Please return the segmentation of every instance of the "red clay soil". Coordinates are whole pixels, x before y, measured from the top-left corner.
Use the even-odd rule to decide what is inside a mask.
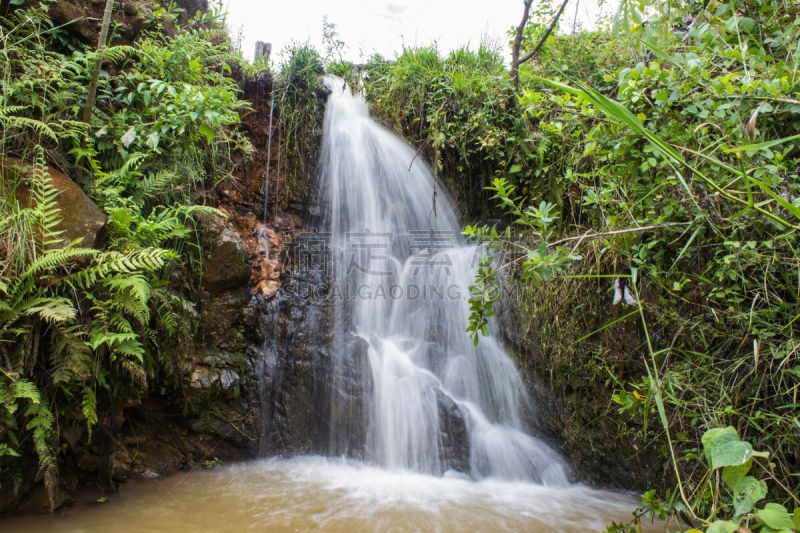
[[[277,121],[273,117],[273,133],[269,169],[269,210],[266,223],[264,219],[264,202],[263,185],[267,172],[269,101],[272,84],[271,74],[262,72],[256,80],[243,83],[244,96],[251,104],[252,110],[242,114],[242,127],[255,149],[252,160],[235,173],[235,178],[226,184],[219,192],[219,208],[231,217],[248,250],[250,262],[253,269],[251,277],[252,287],[267,296],[275,293],[280,286],[280,273],[286,247],[300,231],[300,215],[283,207],[287,204],[275,195],[277,190],[285,190],[285,174],[277,168],[279,146],[275,128]]]

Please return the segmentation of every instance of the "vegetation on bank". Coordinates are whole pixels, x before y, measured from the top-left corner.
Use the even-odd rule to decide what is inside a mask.
[[[77,41],[66,27],[55,27],[48,16],[48,2],[34,2],[35,7],[14,8],[0,19],[0,173],[0,484],[4,490],[19,488],[26,456],[38,455],[39,473],[52,497],[57,487],[59,455],[66,449],[59,433],[71,425],[84,424],[89,440],[104,423],[104,408],[152,392],[164,394],[174,387],[181,357],[175,347],[193,335],[195,304],[199,290],[202,255],[195,228],[200,216],[217,211],[202,205],[204,194],[231,176],[235,160],[251,150],[248,140],[234,127],[244,107],[231,71],[250,68],[230,47],[219,7],[206,13],[184,14],[174,5],[141,4],[144,30],[132,45],[117,44],[120,28],[112,29],[109,45],[96,50]],[[66,243],[60,222],[64,215],[46,164],[59,168],[79,183],[109,218],[104,243]],[[88,110],[89,122],[82,120],[95,62],[104,61],[94,104]],[[30,202],[19,201],[22,189],[30,190]]]
[[[655,463],[640,517],[672,517],[680,527],[715,531],[785,531],[800,526],[800,449],[798,324],[800,283],[797,230],[800,226],[800,5],[783,1],[644,2],[623,2],[614,25],[601,31],[551,34],[532,61],[521,66],[516,91],[499,51],[488,46],[441,55],[434,47],[408,49],[391,61],[376,56],[362,66],[336,61],[335,34],[328,33],[327,68],[363,90],[375,115],[419,147],[455,197],[466,219],[476,221],[465,233],[504,253],[484,262],[474,285],[472,330],[477,342],[499,296],[498,272],[513,290],[533,353],[520,363],[534,367],[568,408],[569,446],[605,451],[621,448]],[[533,12],[522,34],[522,55],[531,50],[549,26],[558,5]],[[636,524],[610,526],[609,531],[636,531]]]

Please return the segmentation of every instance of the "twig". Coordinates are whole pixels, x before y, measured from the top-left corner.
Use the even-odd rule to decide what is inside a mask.
[[[591,229],[582,235],[564,238],[547,244],[548,248],[567,242],[578,240],[581,241],[585,239],[593,239],[616,235],[639,232],[668,227],[691,225],[691,222],[673,222],[654,225],[652,225],[634,228],[629,228],[607,232],[599,233],[590,233]]]
[[[784,489],[789,496],[800,506],[800,499],[794,495],[794,493],[788,488],[773,474],[771,470],[767,469],[761,462],[754,458],[754,461],[768,474],[771,479],[777,483],[780,487]]]
[[[559,9],[550,25],[546,31],[532,51],[527,54],[519,60],[519,65],[529,60],[537,53],[551,33],[561,16],[569,0],[564,0],[564,1]]]

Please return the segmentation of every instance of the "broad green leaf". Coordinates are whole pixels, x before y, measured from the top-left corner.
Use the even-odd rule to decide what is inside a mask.
[[[729,487],[733,488],[739,480],[741,480],[749,471],[752,465],[752,461],[748,461],[741,465],[731,466],[727,466],[723,468],[722,476],[723,480]]]
[[[758,480],[751,476],[746,476],[736,483],[733,490],[734,494],[733,501],[735,513],[738,517],[751,511],[755,503],[766,497],[767,489],[766,483],[762,480]]]
[[[706,529],[706,533],[734,533],[738,529],[738,525],[730,521],[715,521]]]
[[[639,41],[650,49],[656,56],[665,61],[669,63],[679,69],[683,69],[682,65],[675,60],[674,57],[667,53],[662,50],[653,43],[644,39],[639,39]]]
[[[767,526],[776,530],[793,530],[795,526],[793,519],[784,506],[776,503],[767,503],[764,509],[757,511],[758,518]]]
[[[210,144],[213,140],[214,132],[212,128],[206,124],[199,124],[199,132],[205,136],[208,143]]]
[[[725,428],[716,428],[706,431],[701,440],[704,448],[704,452],[712,470],[723,467],[741,465],[747,462],[753,456],[753,451],[752,446],[748,443],[740,440],[736,431],[731,425]]]

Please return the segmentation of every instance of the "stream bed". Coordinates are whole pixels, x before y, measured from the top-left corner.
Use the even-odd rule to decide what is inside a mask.
[[[611,521],[628,521],[639,500],[634,494],[592,489],[582,485],[554,487],[488,478],[476,482],[458,474],[439,477],[411,472],[394,472],[353,461],[312,456],[288,459],[267,459],[219,467],[213,470],[184,473],[157,480],[127,482],[105,503],[79,504],[53,515],[11,517],[0,521],[0,532],[193,532],[232,531],[284,532],[289,531],[357,532],[388,531],[461,532],[465,531],[578,532],[602,531]]]

